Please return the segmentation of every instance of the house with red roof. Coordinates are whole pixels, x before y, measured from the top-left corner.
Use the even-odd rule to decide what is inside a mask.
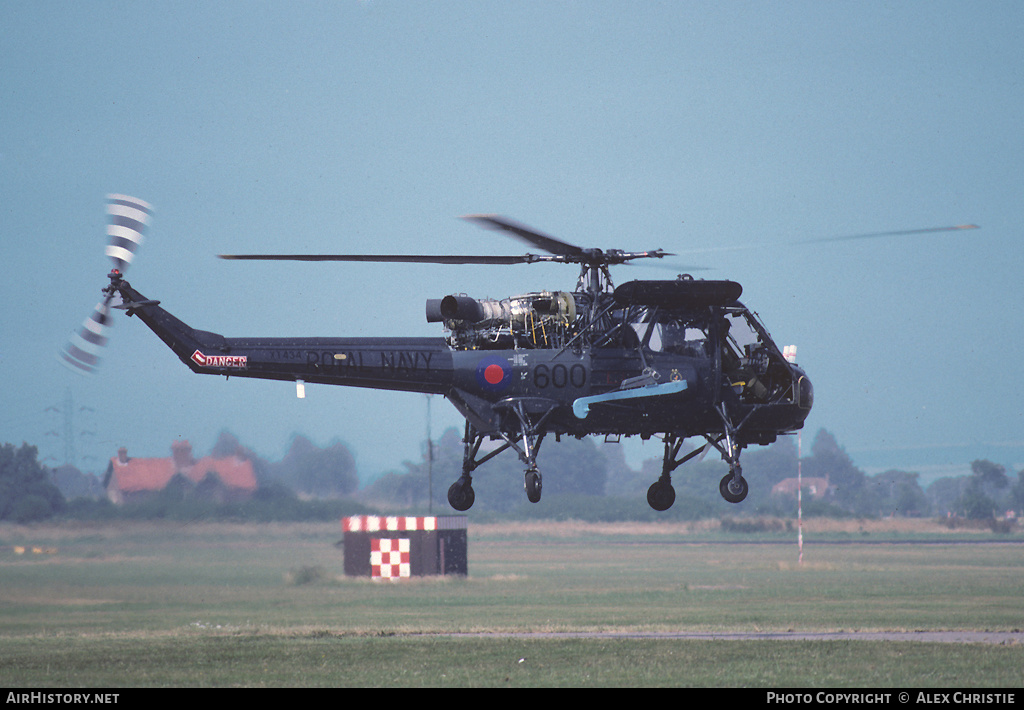
[[[781,495],[793,497],[795,498],[801,487],[808,494],[813,498],[818,499],[823,498],[831,492],[832,488],[829,478],[827,476],[823,478],[815,477],[803,477],[798,486],[798,478],[788,478],[781,481],[773,487],[771,493],[774,495]]]
[[[142,501],[163,490],[174,480],[184,485],[198,497],[223,502],[248,499],[256,490],[257,484],[252,462],[237,456],[221,458],[205,457],[194,459],[189,441],[178,440],[172,444],[172,455],[168,458],[143,458],[129,457],[126,447],[120,448],[117,456],[111,459],[104,480],[107,498],[116,504]]]

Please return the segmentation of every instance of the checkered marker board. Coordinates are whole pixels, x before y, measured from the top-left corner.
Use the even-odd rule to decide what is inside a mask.
[[[418,531],[432,531],[437,529],[438,518],[434,516],[407,517],[403,516],[377,516],[369,515],[348,517],[342,520],[343,530],[347,532],[372,532],[387,531],[391,532]]]
[[[410,577],[410,538],[371,538],[370,562],[371,566],[371,578],[395,580]]]

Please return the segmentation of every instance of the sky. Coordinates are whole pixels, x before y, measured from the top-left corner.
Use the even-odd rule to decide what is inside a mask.
[[[36,444],[48,464],[64,463],[68,412],[79,466],[100,472],[122,444],[136,456],[165,456],[180,437],[205,453],[225,428],[266,458],[282,457],[296,432],[323,446],[339,440],[352,448],[364,481],[420,458],[428,424],[434,436],[463,421],[443,398],[312,385],[300,401],[292,384],[194,375],[141,323],[119,312],[99,373],[85,379],[58,365],[55,355],[98,301],[111,265],[104,255],[107,193],[131,194],[154,205],[153,223],[127,275],[133,286],[194,327],[231,336],[442,336],[444,330],[424,318],[424,300],[459,292],[486,299],[574,287],[577,270],[562,265],[456,266],[222,261],[216,254],[260,252],[522,254],[525,245],[458,219],[470,213],[501,213],[578,246],[675,252],[671,268],[620,267],[613,279],[674,278],[676,268],[701,267],[698,277],[735,279],[781,348],[792,343],[815,388],[815,404],[800,440],[805,452],[817,430],[827,429],[866,472],[900,468],[930,477],[968,473],[971,460],[985,457],[1016,471],[1024,467],[1024,408],[1016,366],[1024,349],[1024,301],[1020,294],[1024,136],[1024,4],[1015,1],[783,2],[393,0],[160,2],[9,0],[0,4],[0,292],[5,303],[0,344],[0,442]],[[807,244],[808,239],[964,224],[980,225],[972,231]],[[662,456],[660,443],[626,442],[629,463]]]

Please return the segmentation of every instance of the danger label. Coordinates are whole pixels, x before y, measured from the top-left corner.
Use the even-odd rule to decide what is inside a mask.
[[[200,350],[196,350],[191,357],[192,361],[202,367],[233,368],[247,368],[247,356],[243,355],[205,355]]]

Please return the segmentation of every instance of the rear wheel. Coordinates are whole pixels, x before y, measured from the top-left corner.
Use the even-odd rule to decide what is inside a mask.
[[[462,477],[450,486],[448,493],[448,501],[452,508],[459,511],[466,511],[471,507],[475,501],[475,494],[468,477]]]
[[[647,493],[647,500],[651,508],[657,511],[664,511],[668,509],[673,505],[675,498],[675,493],[674,489],[670,483],[663,481],[658,481],[650,486]]]

